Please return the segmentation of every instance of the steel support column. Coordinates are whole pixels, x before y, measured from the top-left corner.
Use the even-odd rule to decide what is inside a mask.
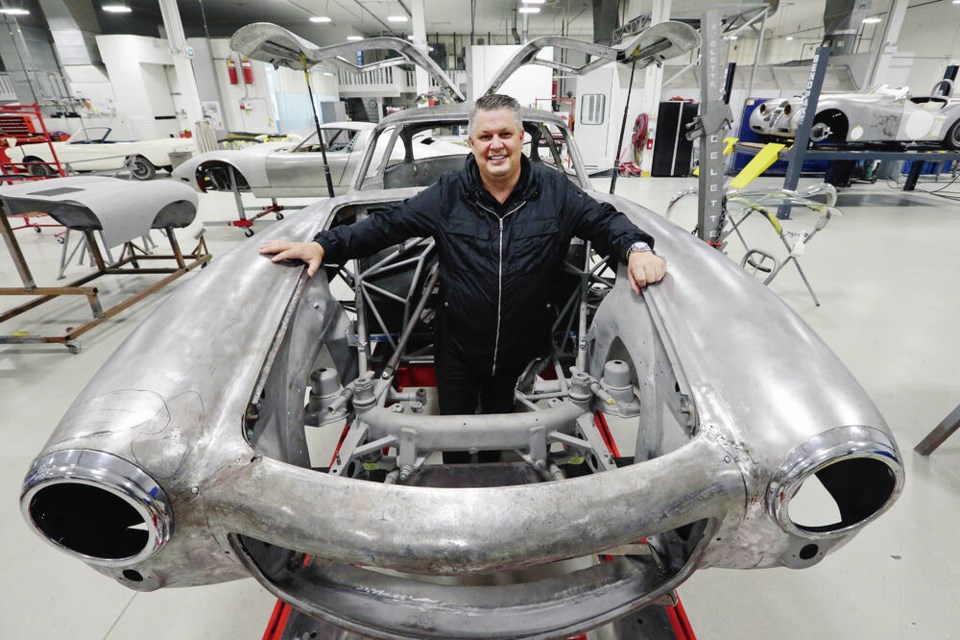
[[[186,128],[193,128],[193,123],[204,120],[199,94],[190,56],[190,50],[187,46],[182,24],[179,14],[176,0],[158,0],[169,45],[172,56],[181,94],[182,106],[186,113]]]
[[[725,130],[710,131],[708,126],[700,137],[699,152],[698,228],[700,238],[708,242],[718,241],[721,228],[724,203],[724,163],[722,155],[722,141]],[[700,56],[701,90],[700,118],[703,123],[710,120],[708,111],[723,105],[720,100],[722,88],[723,72],[720,57],[720,11],[710,10],[704,14],[701,23],[701,35],[702,39]]]
[[[815,51],[810,74],[807,83],[796,135],[792,149],[784,183],[784,190],[796,190],[800,176],[810,138],[810,134],[816,112],[816,108],[821,91],[830,55],[830,47],[821,46]],[[791,205],[785,204],[779,207],[777,217],[781,219],[789,219]]]
[[[411,0],[412,17],[413,41],[414,45],[422,51],[424,55],[428,55],[428,50],[425,21],[425,15],[424,0]],[[429,76],[426,70],[417,65],[415,67],[416,90],[418,95],[426,93],[430,90]]]

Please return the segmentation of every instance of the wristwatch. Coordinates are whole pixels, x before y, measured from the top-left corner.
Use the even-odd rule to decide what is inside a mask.
[[[648,243],[641,241],[637,241],[630,245],[626,253],[627,260],[634,253],[653,252],[652,247]]]

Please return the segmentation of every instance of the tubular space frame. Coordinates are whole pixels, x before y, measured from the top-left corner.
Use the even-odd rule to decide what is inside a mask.
[[[352,270],[345,265],[339,265],[338,273],[354,292],[354,310],[357,314],[357,327],[356,345],[360,353],[360,378],[371,376],[369,347],[371,340],[387,342],[394,351],[398,346],[397,338],[391,333],[383,318],[382,305],[375,297],[380,296],[403,304],[404,333],[409,332],[419,319],[414,313],[417,290],[436,249],[435,240],[427,238],[414,238],[403,243],[372,265],[365,268]],[[554,332],[566,322],[566,329],[552,357],[552,367],[556,370],[562,394],[526,394],[518,390],[517,395],[521,403],[533,410],[542,410],[533,403],[552,395],[565,396],[569,385],[559,366],[559,354],[570,337],[574,318],[578,321],[578,343],[574,346],[577,368],[584,371],[586,362],[586,343],[582,336],[586,335],[588,307],[587,295],[592,286],[612,287],[608,264],[602,260],[593,263],[591,247],[587,242],[586,263],[581,269],[565,262],[565,269],[579,277],[580,283],[568,297],[553,325]],[[372,276],[405,267],[415,265],[413,278],[404,296],[397,296],[369,282]],[[580,449],[590,450],[599,456],[609,453],[603,449],[603,440],[592,437],[592,425],[580,425],[587,433],[587,440],[569,436],[564,440]],[[354,455],[371,450],[372,445],[364,445],[366,433],[354,433],[343,442],[340,459],[352,459]],[[371,333],[361,317],[368,308],[381,333]],[[386,402],[387,394],[379,394],[378,403],[381,407]],[[400,359],[408,361],[415,357],[403,353]],[[422,291],[420,295],[430,295],[431,291]],[[418,255],[410,254],[420,248]]]

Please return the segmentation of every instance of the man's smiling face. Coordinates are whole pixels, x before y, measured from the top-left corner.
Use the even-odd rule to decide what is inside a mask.
[[[508,182],[515,177],[519,180],[520,168],[520,158],[523,141],[523,130],[518,126],[510,109],[481,110],[476,113],[473,130],[468,138],[482,178],[484,182]]]

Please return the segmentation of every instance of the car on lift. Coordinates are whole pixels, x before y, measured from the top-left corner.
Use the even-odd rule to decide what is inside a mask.
[[[892,89],[884,85],[866,93],[828,94],[820,95],[810,133],[810,141],[817,143],[922,143],[935,144],[951,150],[960,149],[960,99],[939,95],[912,96],[906,87]],[[763,101],[755,107],[750,116],[749,123],[750,129],[759,135],[774,138],[795,138],[800,121],[804,99],[801,95],[785,99],[780,98]]]
[[[422,131],[463,131],[471,105],[464,103],[403,111],[378,122],[348,194],[320,201],[270,227],[257,242],[244,242],[171,294],[118,349],[70,407],[24,479],[20,505],[27,522],[48,542],[134,591],[205,584],[253,576],[270,592],[320,623],[370,636],[413,639],[564,638],[610,622],[612,638],[637,638],[641,633],[616,628],[633,612],[658,601],[700,568],[811,567],[889,509],[903,488],[903,461],[892,434],[867,394],[822,340],[778,297],[720,253],[642,205],[593,189],[568,126],[555,113],[523,109],[524,153],[531,163],[562,173],[587,195],[615,206],[652,235],[670,267],[666,280],[635,296],[627,279],[582,242],[573,242],[552,292],[554,350],[548,361],[534,361],[516,384],[516,414],[438,416],[431,392],[433,334],[440,305],[437,247],[431,238],[411,238],[366,258],[325,267],[309,279],[301,265],[275,263],[258,253],[262,240],[302,238],[382,212],[429,187],[439,173],[462,168],[463,155],[417,157],[413,141]],[[251,57],[297,68],[326,52],[277,26],[258,24],[236,32],[233,47]],[[699,38],[687,25],[653,27],[619,50],[601,49],[612,60],[654,62],[696,46]],[[437,452],[504,450],[501,463],[441,464]],[[527,225],[516,228],[533,247],[549,225]],[[489,229],[465,226],[450,230],[476,243]],[[813,495],[814,505],[794,500],[800,491]],[[555,48],[569,39],[547,38]]]
[[[202,192],[213,190],[247,192],[261,198],[327,196],[328,192],[323,170],[324,152],[318,143],[317,132],[315,130],[301,139],[248,145],[239,150],[223,149],[198,154],[178,166],[173,172],[174,178]],[[354,173],[367,151],[375,125],[368,122],[331,122],[319,126],[325,146],[325,153],[335,194],[343,194],[349,189]],[[467,154],[470,148],[458,144],[451,149],[446,142],[435,139],[428,131],[423,131],[413,140],[419,157],[452,153]]]
[[[171,172],[175,163],[169,154],[178,153],[195,153],[198,149],[193,139],[176,137],[139,140],[119,140],[112,138],[113,129],[109,127],[83,127],[63,141],[48,143],[32,143],[14,146],[7,149],[6,153],[13,164],[23,164],[29,172],[38,175],[50,175],[56,172],[55,154],[68,173],[118,170],[127,165],[133,178],[140,180],[151,180],[159,168]]]

